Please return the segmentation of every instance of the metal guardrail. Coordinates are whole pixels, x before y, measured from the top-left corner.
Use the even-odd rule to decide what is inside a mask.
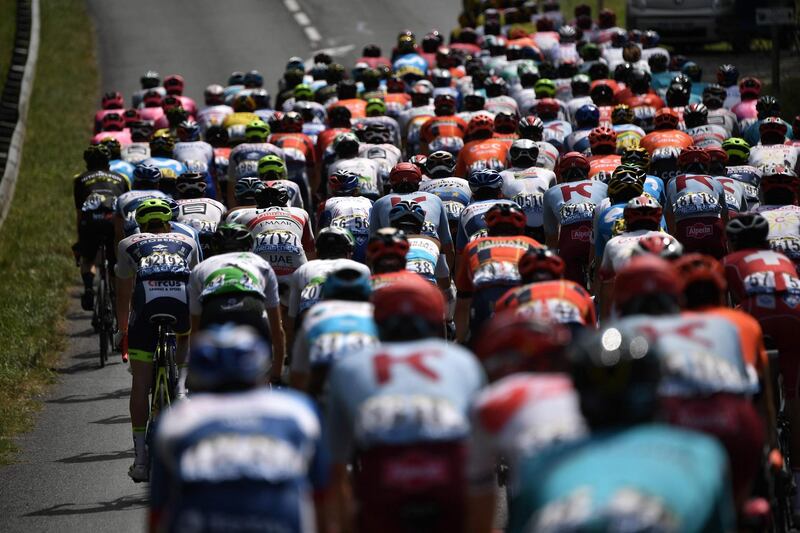
[[[17,0],[16,27],[12,59],[0,99],[0,227],[4,221],[9,210],[14,193],[21,163],[23,143],[25,134],[27,114],[31,96],[38,55],[40,27],[40,10],[39,0]]]

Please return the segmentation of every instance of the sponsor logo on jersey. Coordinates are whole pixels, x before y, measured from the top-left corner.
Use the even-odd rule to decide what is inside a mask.
[[[695,223],[687,228],[687,236],[692,238],[703,239],[712,236],[713,232],[713,227],[710,225],[699,223]]]

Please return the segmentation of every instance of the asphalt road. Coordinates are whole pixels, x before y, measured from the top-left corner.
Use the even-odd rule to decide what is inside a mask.
[[[136,0],[87,0],[97,31],[98,54],[103,90],[117,89],[128,95],[137,88],[140,74],[150,68],[163,74],[180,73],[186,78],[188,95],[199,99],[206,84],[225,81],[230,71],[257,68],[264,73],[273,92],[287,58],[295,54],[308,59],[316,50],[327,48],[349,66],[365,43],[376,42],[389,49],[399,31],[407,27],[421,35],[435,27],[448,31],[457,15],[459,0],[432,2],[425,0],[337,0],[238,0],[231,2],[200,0]],[[97,368],[97,341],[89,322],[90,314],[80,310],[78,287],[70,291],[70,307],[65,320],[68,345],[57,370],[60,381],[48,394],[33,431],[19,438],[20,454],[16,464],[0,469],[0,532],[136,532],[145,529],[147,486],[133,484],[126,475],[133,457],[128,410],[130,376],[116,355],[105,369]]]

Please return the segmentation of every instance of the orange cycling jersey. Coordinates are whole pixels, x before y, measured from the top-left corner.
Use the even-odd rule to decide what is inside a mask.
[[[594,303],[589,293],[580,284],[567,280],[552,280],[525,285],[511,289],[498,300],[495,308],[497,312],[508,309],[512,309],[525,316],[534,317],[561,323],[575,323],[592,328],[596,326],[596,316]]]
[[[402,270],[378,274],[373,274],[371,277],[372,290],[375,291],[398,282],[408,280],[415,281],[419,279],[424,279],[418,273],[404,269]]]
[[[621,163],[621,155],[612,154],[608,155],[601,155],[589,157],[590,169],[588,176],[591,179],[600,179],[603,181],[608,181],[614,171]]]
[[[326,149],[331,145],[339,134],[351,132],[351,129],[347,128],[331,128],[322,131],[317,137],[316,152],[316,160],[322,160]]]
[[[507,142],[508,149],[510,149],[511,145],[516,140],[520,137],[517,133],[493,133],[493,139],[501,140]]]
[[[269,136],[268,142],[274,144],[283,149],[287,154],[291,151],[296,151],[304,156],[307,166],[313,166],[315,161],[315,149],[314,144],[308,136],[302,133],[274,133]]]
[[[646,149],[652,155],[657,149],[670,147],[671,148],[685,148],[693,144],[693,140],[691,136],[679,130],[656,130],[649,133],[640,141],[640,145]]]
[[[458,116],[452,115],[447,116],[438,116],[430,118],[423,124],[420,133],[420,137],[425,143],[429,143],[435,139],[441,137],[454,137],[463,138],[467,128],[466,122]]]
[[[489,236],[479,238],[467,244],[458,263],[458,268],[455,280],[457,290],[461,294],[471,294],[473,290],[519,283],[518,263],[521,256],[530,249],[541,248],[541,244],[532,238],[524,236]]]
[[[339,100],[329,107],[328,112],[333,107],[340,106],[344,106],[351,112],[351,116],[353,119],[358,118],[366,118],[366,101],[359,98],[354,98],[352,99],[347,99]]]
[[[624,104],[632,108],[641,107],[650,107],[657,109],[664,107],[664,102],[657,94],[651,93],[641,95],[631,95],[623,100]]]
[[[467,142],[459,153],[455,171],[455,175],[459,177],[466,177],[471,169],[478,167],[485,168],[494,168],[498,170],[505,168],[507,165],[507,158],[510,142],[505,140],[493,139],[484,139]]]
[[[383,96],[386,105],[394,103],[399,104],[403,106],[407,106],[411,101],[411,96],[405,93],[388,93]]]

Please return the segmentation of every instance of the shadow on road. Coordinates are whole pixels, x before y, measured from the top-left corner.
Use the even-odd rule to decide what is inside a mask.
[[[94,421],[90,422],[93,424],[109,425],[118,424],[130,424],[131,420],[129,416],[125,415],[115,415],[107,418]]]
[[[68,464],[77,464],[97,462],[117,460],[134,457],[134,453],[132,449],[115,452],[102,453],[85,452],[77,455],[56,460],[56,462]]]
[[[77,394],[70,395],[60,398],[46,400],[46,403],[65,404],[82,403],[118,399],[127,399],[130,395],[130,387],[126,387],[98,395],[92,396]]]
[[[114,500],[92,504],[75,504],[71,503],[59,504],[26,514],[25,517],[46,516],[58,516],[90,514],[125,510],[146,507],[148,502],[147,496],[143,493],[142,495],[121,497]]]

